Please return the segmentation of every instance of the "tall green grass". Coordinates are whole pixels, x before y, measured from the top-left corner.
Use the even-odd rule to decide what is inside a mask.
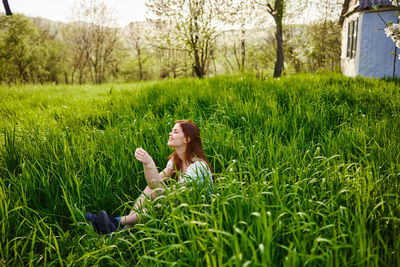
[[[1,163],[0,168],[0,261],[6,265],[74,265],[205,266],[398,266],[400,262],[400,93],[396,82],[359,78],[353,79],[334,74],[301,75],[273,80],[258,81],[250,77],[218,77],[201,80],[190,79],[170,80],[151,83],[92,86],[20,86],[0,88]],[[194,188],[180,188],[150,203],[149,213],[143,216],[143,220],[128,231],[117,232],[113,237],[97,235],[84,219],[84,212],[104,209],[113,214],[127,214],[145,184],[142,166],[134,158],[134,150],[140,146],[150,153],[159,167],[163,168],[171,151],[167,144],[168,134],[176,119],[189,118],[200,126],[205,151],[215,172],[215,192],[210,196],[203,196]]]

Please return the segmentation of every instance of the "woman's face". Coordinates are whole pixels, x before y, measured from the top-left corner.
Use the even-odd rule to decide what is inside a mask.
[[[180,125],[181,124],[175,124],[175,125],[172,130],[169,134],[168,146],[174,147],[174,148],[183,146],[187,143],[186,140],[188,138],[186,138]]]

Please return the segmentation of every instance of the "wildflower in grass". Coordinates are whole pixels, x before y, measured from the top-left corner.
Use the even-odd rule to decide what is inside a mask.
[[[162,172],[158,172],[155,162],[149,154],[142,148],[137,148],[135,152],[135,158],[143,163],[144,172],[147,183],[146,187],[135,203],[134,208],[127,216],[119,217],[111,217],[104,211],[99,211],[96,215],[90,212],[86,213],[86,219],[93,222],[99,233],[110,233],[116,230],[119,226],[124,227],[130,227],[139,221],[141,214],[147,211],[145,203],[146,199],[152,200],[166,192],[167,186],[165,182],[169,179],[174,179],[179,185],[183,186],[194,185],[196,188],[203,187],[202,192],[211,192],[213,183],[210,165],[206,158],[203,148],[198,127],[194,122],[187,120],[178,120],[169,135],[168,146],[174,148],[174,152],[169,156],[169,160],[166,167]],[[172,190],[177,189],[172,186]]]

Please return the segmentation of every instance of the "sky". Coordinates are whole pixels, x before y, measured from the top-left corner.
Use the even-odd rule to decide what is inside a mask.
[[[60,21],[64,22],[71,21],[72,15],[72,8],[75,3],[79,2],[79,0],[8,0],[12,13],[22,13],[27,16],[36,17],[43,17],[55,21]],[[144,21],[146,18],[146,11],[145,0],[99,0],[104,2],[116,12],[114,14],[120,27],[124,27],[133,21]],[[316,10],[312,10],[297,19],[297,23],[305,23],[314,17]],[[0,3],[0,13],[5,13],[2,3]],[[317,2],[320,0],[311,0],[311,2]]]
[[[10,8],[13,13],[22,13],[25,15],[35,17],[43,17],[51,20],[67,22],[71,17],[73,4],[80,1],[74,0],[8,0]],[[107,5],[115,10],[115,16],[118,22],[119,26],[123,27],[133,21],[144,21],[146,12],[145,0],[103,0]],[[0,3],[0,12],[5,13],[2,3]]]

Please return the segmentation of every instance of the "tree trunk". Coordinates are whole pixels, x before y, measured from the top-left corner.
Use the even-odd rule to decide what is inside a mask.
[[[194,56],[195,62],[193,66],[193,69],[195,73],[198,78],[203,78],[204,76],[204,71],[203,66],[201,66],[200,58],[198,49],[197,49],[193,52],[194,54]]]
[[[229,60],[228,56],[227,55],[227,48],[225,45],[224,50],[224,57],[225,61],[230,68],[230,70],[232,74],[234,73],[234,69],[230,61]]]
[[[397,46],[395,46],[394,56],[393,69],[392,78],[395,78],[396,65],[397,57],[398,59],[397,52]],[[397,25],[399,22],[399,18],[397,18]]]
[[[6,12],[7,17],[8,16],[12,15],[12,13],[8,3],[8,0],[3,0],[3,4]]]
[[[242,29],[242,33],[241,48],[241,67],[240,71],[244,71],[245,65],[245,58],[246,54],[245,43],[245,31],[246,30]]]
[[[276,58],[273,77],[280,77],[282,74],[283,64],[284,60],[283,47],[283,42],[282,23],[282,16],[279,16],[279,12],[278,11],[278,15],[274,15],[274,17],[276,25],[276,39],[277,45]],[[279,0],[276,1],[279,2]]]
[[[325,19],[322,26],[322,43],[321,41],[322,51],[328,51],[327,50],[326,46],[327,32],[327,23],[326,19]],[[326,68],[326,52],[325,53],[321,58],[320,67]]]
[[[19,61],[16,62],[16,63],[18,70],[20,78],[22,78],[23,81],[27,83],[29,82],[28,77],[28,75],[25,70],[26,70],[26,69],[28,65],[26,65]]]
[[[210,58],[211,58],[214,69],[214,75],[217,75],[217,70],[214,54],[214,50],[211,50],[210,53]]]
[[[64,70],[64,75],[65,83],[68,84],[69,84],[68,75],[69,74],[65,71]]]
[[[82,70],[79,74],[79,84],[83,84],[83,73]]]
[[[283,65],[284,61],[283,44],[283,26],[282,19],[283,21],[284,4],[284,0],[275,0],[274,10],[271,14],[273,17],[275,21],[276,25],[276,40],[277,44],[276,59],[274,70],[274,74],[273,77],[280,77],[282,74]]]
[[[93,62],[91,62],[89,52],[86,52],[86,59],[88,66],[88,70],[89,70],[92,82],[94,84],[96,83],[96,79],[94,78],[97,78],[93,75],[93,71],[92,68]]]
[[[139,79],[142,80],[143,80],[143,69],[142,65],[141,52],[140,46],[137,40],[136,44],[136,48],[138,56],[138,60],[139,74]]]
[[[236,62],[238,69],[239,72],[241,70],[241,66],[240,59],[238,57],[238,53],[237,49],[238,50],[236,46],[236,45],[235,41],[233,45],[233,50]]]
[[[196,65],[193,65],[193,69],[195,73],[198,78],[203,78],[204,74],[201,67]]]
[[[240,72],[244,71],[245,63],[245,57],[246,53],[245,46],[245,31],[243,28],[241,31],[240,47],[236,47],[236,43],[233,44],[233,50],[239,73]],[[242,27],[244,27],[243,24]]]

